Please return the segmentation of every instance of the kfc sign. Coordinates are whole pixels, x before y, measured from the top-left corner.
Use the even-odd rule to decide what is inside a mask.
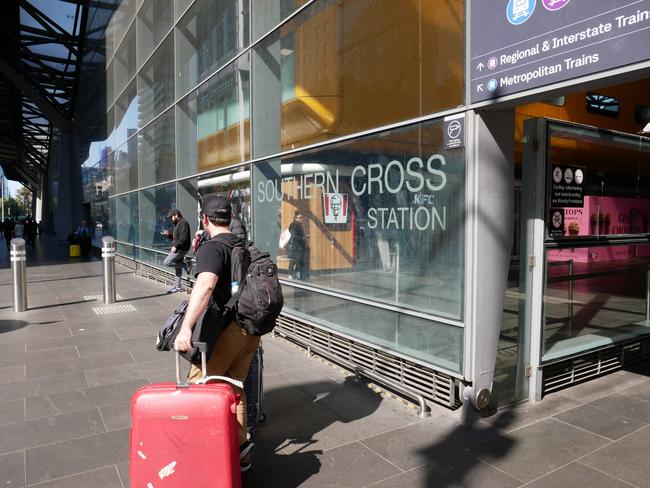
[[[324,205],[323,204],[324,211],[324,218],[325,224],[343,224],[347,223],[348,213],[348,193],[323,193]]]

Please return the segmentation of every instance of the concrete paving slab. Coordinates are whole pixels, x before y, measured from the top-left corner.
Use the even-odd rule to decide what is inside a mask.
[[[16,422],[21,422],[25,420],[25,399],[20,399],[3,402],[0,402],[0,426]]]
[[[46,417],[59,414],[68,413],[91,408],[100,407],[129,400],[134,391],[149,383],[143,379],[133,381],[102,386],[44,396],[29,398],[25,399],[25,412],[27,419]]]
[[[592,468],[639,487],[650,487],[650,464],[647,459],[647,454],[650,450],[650,427],[646,427],[628,436],[608,445],[604,448],[583,457],[580,462]]]
[[[112,466],[97,470],[62,478],[52,481],[38,484],[38,488],[86,488],[90,487],[105,488],[124,488],[118,472],[116,466]]]
[[[525,482],[531,481],[535,479],[608,444],[609,440],[597,435],[571,426],[553,419],[546,419],[529,426],[510,432],[470,449],[470,453],[486,463],[495,467],[512,476]]]
[[[627,395],[614,394],[590,403],[589,405],[595,408],[614,414],[619,414],[650,425],[650,402],[634,397]]]
[[[29,448],[69,439],[105,432],[106,430],[98,409],[91,409],[45,418],[25,421],[0,426],[0,454]]]
[[[621,480],[615,478],[595,469],[590,468],[577,462],[574,462],[538,479],[527,485],[527,488],[582,488],[587,487],[610,488],[629,488],[633,486]]]
[[[499,470],[463,453],[456,453],[452,456],[441,456],[428,464],[408,471],[375,484],[367,485],[376,488],[430,487],[459,488],[513,488],[521,486],[522,482],[506,474]]]
[[[25,451],[18,451],[0,456],[0,486],[6,487],[19,488],[25,487]]]
[[[244,474],[243,479],[245,487],[268,487],[270,480],[276,480],[284,486],[289,487],[344,487],[348,488],[363,487],[401,472],[398,468],[358,443],[353,443],[324,453],[310,448],[290,454],[276,454],[260,460],[249,473]]]
[[[27,485],[56,479],[113,465],[128,460],[129,428],[93,435],[47,445],[26,450],[26,471]]]
[[[625,436],[648,425],[647,423],[641,422],[617,413],[600,409],[587,404],[576,408],[555,416],[555,418],[572,425],[610,439],[615,440]]]

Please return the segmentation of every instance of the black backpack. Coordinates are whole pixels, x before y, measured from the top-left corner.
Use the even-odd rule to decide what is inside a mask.
[[[156,349],[160,351],[169,351],[173,349],[173,344],[179,332],[189,301],[190,300],[182,300],[173,312],[164,322],[161,326],[156,341]]]
[[[276,264],[271,259],[269,253],[260,251],[249,241],[243,241],[234,245],[221,239],[217,235],[215,239],[231,249],[231,280],[233,284],[233,294],[225,306],[227,314],[232,313],[240,326],[248,333],[255,336],[259,336],[269,333],[275,326],[283,306],[284,301]]]
[[[215,305],[212,298],[207,308],[197,321],[192,334],[192,343],[203,342],[207,344],[207,352],[209,357],[225,324],[221,313]],[[164,322],[161,326],[156,341],[156,349],[160,351],[169,351],[173,350],[173,345],[179,332],[190,300],[184,299],[173,312]],[[201,359],[200,352],[195,344],[189,351],[181,353],[182,357],[192,363],[199,364]]]

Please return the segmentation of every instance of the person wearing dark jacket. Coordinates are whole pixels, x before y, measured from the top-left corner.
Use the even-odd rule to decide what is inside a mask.
[[[309,244],[308,237],[304,223],[304,217],[300,211],[296,211],[293,222],[289,225],[289,230],[291,237],[288,244],[287,255],[290,261],[288,270],[291,278],[296,279],[305,280],[309,280],[309,268],[308,264],[309,248]]]
[[[172,246],[170,252],[162,263],[166,266],[175,268],[175,286],[168,290],[168,293],[175,293],[181,291],[181,281],[184,268],[189,275],[190,272],[189,263],[185,263],[185,256],[189,250],[191,243],[190,228],[188,223],[182,216],[180,210],[171,208],[166,217],[172,220],[174,227],[173,233],[166,230],[162,232],[164,236],[172,239]]]

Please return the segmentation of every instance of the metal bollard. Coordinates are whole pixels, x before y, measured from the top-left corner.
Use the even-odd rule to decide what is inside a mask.
[[[26,270],[26,249],[25,240],[21,238],[16,238],[11,240],[10,247],[10,259],[12,268],[13,288],[13,300],[15,312],[24,312],[27,308]]]
[[[103,293],[104,303],[109,304],[116,302],[115,271],[115,260],[116,246],[115,239],[110,236],[104,236],[102,239],[102,245],[101,252],[103,268]]]

